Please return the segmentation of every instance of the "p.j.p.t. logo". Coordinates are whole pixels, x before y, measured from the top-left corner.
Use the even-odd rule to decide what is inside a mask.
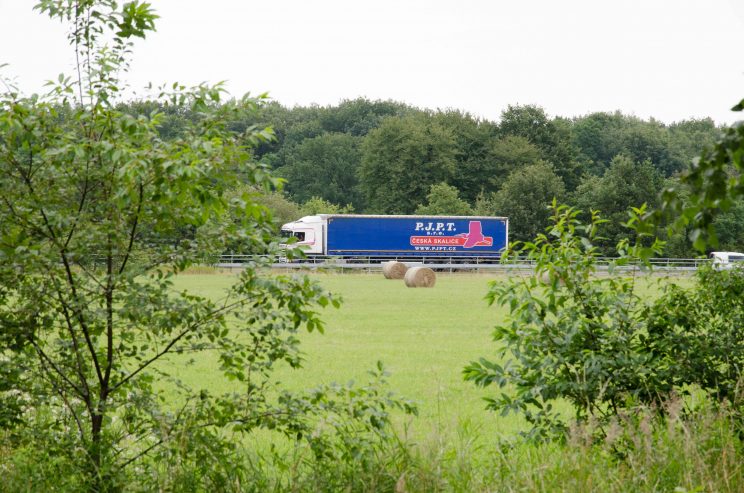
[[[481,221],[469,221],[469,232],[450,235],[445,234],[456,231],[455,223],[449,222],[430,223],[416,222],[415,232],[425,233],[425,236],[410,236],[410,244],[413,246],[456,247],[471,248],[482,246],[493,246],[493,237],[486,236],[483,234]]]

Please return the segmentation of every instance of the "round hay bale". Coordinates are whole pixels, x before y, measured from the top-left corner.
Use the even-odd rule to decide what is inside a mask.
[[[383,274],[386,279],[403,279],[408,269],[404,263],[393,261],[383,262],[382,266]]]
[[[404,281],[407,287],[434,287],[436,280],[436,276],[434,271],[427,267],[413,267],[405,273]]]
[[[552,283],[550,272],[546,271],[543,271],[539,274],[538,279],[539,283],[546,285],[551,285]],[[565,281],[562,277],[558,277],[558,286],[565,287]]]

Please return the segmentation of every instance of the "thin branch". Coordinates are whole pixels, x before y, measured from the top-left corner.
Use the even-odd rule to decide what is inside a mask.
[[[177,343],[190,332],[196,329],[202,325],[212,321],[214,317],[237,306],[245,300],[241,299],[229,305],[213,311],[209,313],[202,319],[188,326],[171,340],[165,347],[143,363],[136,369],[117,383],[111,387],[111,393],[113,393],[142,371],[151,365],[151,364],[170,352]]]
[[[80,301],[65,248],[59,244],[58,239],[43,207],[39,207],[39,212],[43,219],[45,226],[49,232],[51,240],[60,251],[60,255],[66,271],[68,283],[76,305],[73,311],[78,319],[84,334],[89,351],[90,351],[99,380],[102,381],[103,377],[97,355],[93,346],[90,336],[89,330],[82,311],[79,307]],[[38,202],[38,197],[29,176],[19,167],[16,164],[16,169],[19,171],[24,182],[34,200]],[[29,157],[33,160],[33,155]]]
[[[49,381],[49,382],[52,387],[60,396],[63,400],[66,406],[70,411],[75,421],[77,426],[80,433],[81,438],[85,443],[85,433],[83,429],[82,423],[80,419],[68,399],[66,393],[64,393],[59,385],[57,385],[55,379],[53,379],[49,370],[42,359],[42,366],[44,369],[43,373]],[[90,406],[86,401],[85,403],[89,410]]]
[[[106,289],[105,285],[101,281],[94,273],[94,272],[87,268],[82,262],[76,265],[95,285],[97,285],[100,289],[104,290]],[[90,290],[87,292],[93,293],[96,291]]]
[[[101,384],[101,400],[104,401],[108,394],[108,386],[114,359],[113,354],[113,292],[114,288],[113,271],[112,244],[110,233],[108,237],[107,272],[107,284],[105,292],[106,308],[106,335],[107,339],[106,348],[106,365],[104,377]]]
[[[148,447],[144,450],[138,453],[121,464],[118,469],[122,470],[130,464],[148,453],[157,447],[165,443],[166,439],[161,437],[160,439]],[[174,422],[169,431],[172,431],[179,423],[184,413],[192,398],[187,400],[179,411]]]
[[[77,292],[76,286],[69,262],[63,250],[61,254],[71,292],[76,303],[76,305],[73,309],[73,313],[75,313],[86,341],[86,344],[91,355],[100,384],[103,382],[103,376],[97,354],[93,345],[89,330],[82,311],[78,306],[80,301]]]
[[[80,101],[80,105],[84,106],[83,86],[82,72],[81,74],[80,51],[80,27],[79,23],[80,19],[80,7],[79,2],[76,6],[75,19],[75,30],[74,34],[75,38],[75,46],[76,66],[78,77],[78,88]]]
[[[129,243],[127,247],[126,253],[119,270],[119,274],[123,273],[132,252],[138,224],[139,216],[141,211],[143,200],[144,191],[142,183],[140,183],[139,186],[138,202],[137,209],[132,222],[132,226],[129,235]]]
[[[17,219],[17,224],[29,229],[34,232],[42,236],[46,236],[46,231],[44,228],[40,227],[33,223],[28,221],[20,215],[17,212],[13,205],[3,193],[2,198],[8,209],[11,213],[11,215]]]
[[[66,374],[62,371],[59,368],[35,341],[32,338],[30,341],[41,358],[48,363],[61,378],[63,380],[78,393],[81,398],[88,403],[89,397],[84,390],[80,388],[68,378]]]
[[[67,327],[73,343],[78,369],[78,376],[85,388],[86,396],[90,396],[90,389],[87,382],[83,368],[78,339],[69,313],[69,309],[67,304],[64,300],[61,290],[57,287],[57,293],[58,299],[62,308]],[[90,404],[87,401],[90,397],[86,397],[86,404]]]
[[[80,201],[73,225],[71,227],[66,240],[63,247],[66,250],[73,236],[85,204],[88,192],[89,184],[89,178],[88,174],[89,170],[89,162],[87,162],[85,171],[84,176],[84,187],[82,192]]]

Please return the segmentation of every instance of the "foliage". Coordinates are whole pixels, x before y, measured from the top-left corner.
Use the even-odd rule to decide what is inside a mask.
[[[565,192],[563,180],[558,176],[551,165],[543,162],[539,162],[517,170],[510,174],[499,191],[493,195],[490,203],[491,215],[508,217],[510,221],[510,235],[513,240],[522,241],[533,238],[548,226],[550,218],[549,204],[555,199],[563,199]]]
[[[427,204],[419,206],[416,210],[416,214],[429,215],[452,215],[467,216],[473,213],[472,209],[468,203],[458,197],[458,189],[445,183],[441,183],[431,186],[431,190],[427,197]]]
[[[691,417],[682,412],[680,400],[665,402],[666,416],[660,419],[652,409],[640,409],[635,413],[619,417],[610,424],[607,437],[601,441],[594,441],[596,423],[572,428],[565,443],[514,443],[506,441],[495,441],[493,436],[465,423],[454,433],[445,436],[437,435],[407,456],[407,466],[399,481],[399,490],[414,493],[454,491],[472,492],[523,491],[547,493],[600,491],[616,493],[635,492],[655,493],[661,491],[684,493],[710,491],[736,493],[744,489],[744,477],[741,473],[744,450],[740,427],[732,414],[724,410],[705,409]]]
[[[386,117],[395,116],[403,116],[417,111],[404,104],[391,101],[383,101],[379,100],[373,101],[363,98],[359,98],[352,100],[342,100],[337,107],[324,107],[320,118],[322,126],[328,133],[342,133],[357,137],[362,137],[378,126]]]
[[[744,122],[739,122],[725,130],[712,149],[705,149],[700,156],[693,161],[693,165],[681,177],[681,182],[690,193],[685,201],[679,189],[668,189],[663,192],[662,207],[654,213],[657,221],[670,217],[675,221],[674,227],[678,230],[687,229],[689,237],[696,249],[701,252],[710,247],[718,246],[718,237],[714,221],[719,214],[729,211],[744,194]],[[744,104],[740,103],[732,109],[739,112],[744,108]]]
[[[656,300],[645,315],[648,321],[648,345],[654,356],[668,359],[668,366],[674,370],[671,376],[674,388],[685,389],[685,385],[696,385],[719,400],[732,402],[741,398],[741,386],[744,373],[744,270],[738,268],[721,272],[708,268],[701,268],[697,274],[697,282],[693,288],[685,289],[673,284],[668,287],[663,295]]]
[[[707,118],[703,119],[696,119],[676,122],[668,126],[668,132],[669,154],[671,161],[680,167],[669,171],[677,173],[684,170],[690,166],[695,158],[699,156],[704,149],[711,148],[715,144],[717,139],[720,135],[720,130],[712,119]]]
[[[384,120],[380,126],[369,133],[362,144],[362,162],[360,170],[360,186],[365,195],[369,212],[388,214],[411,214],[428,193],[431,185],[445,181],[451,176],[455,168],[455,159],[454,140],[450,132],[439,123],[416,116],[403,118],[391,117]]]
[[[288,154],[292,152],[295,146],[301,145],[304,140],[318,137],[328,134],[343,134],[353,137],[363,137],[373,129],[379,126],[382,120],[391,116],[403,116],[421,112],[404,104],[390,101],[372,101],[362,98],[342,101],[338,106],[321,107],[317,106],[287,108],[276,102],[265,105],[257,118],[243,120],[243,129],[250,125],[269,126],[276,132],[277,139],[267,144],[261,144],[257,149],[257,156],[270,163],[275,169],[286,165]]]
[[[300,215],[303,216],[321,214],[350,214],[354,212],[354,208],[350,203],[345,206],[341,206],[329,202],[319,197],[313,197],[300,207]]]
[[[713,224],[718,242],[718,249],[725,251],[738,251],[744,244],[744,197],[738,197],[729,208],[726,212],[722,212],[714,219]]]
[[[359,147],[361,138],[345,134],[324,134],[319,136],[303,140],[300,144],[289,149],[285,157],[285,165],[277,170],[278,174],[287,179],[287,193],[298,203],[306,202],[313,197],[320,197],[332,203],[352,204],[356,207],[362,206],[362,198],[358,190],[357,173],[361,159]]]
[[[287,198],[284,193],[277,191],[268,192],[258,191],[254,191],[252,198],[256,203],[265,207],[271,212],[271,216],[278,226],[296,220],[302,216],[300,206]]]
[[[580,151],[580,158],[593,174],[602,175],[616,155],[623,154],[637,162],[650,161],[658,172],[667,177],[677,173],[689,164],[705,147],[714,141],[718,131],[711,120],[692,120],[680,122],[667,126],[655,120],[644,121],[636,117],[616,113],[594,113],[575,120],[572,130],[574,142]]]
[[[386,373],[379,362],[366,384],[322,385],[304,394],[293,396],[298,418],[304,417],[303,430],[310,435],[306,441],[290,440],[276,432],[267,432],[273,445],[262,450],[246,446],[251,438],[241,428],[244,422],[215,434],[209,427],[200,426],[195,422],[175,430],[169,440],[151,452],[149,459],[138,464],[137,473],[120,482],[118,491],[285,491],[289,489],[305,491],[336,491],[344,487],[369,488],[368,484],[394,484],[397,475],[391,478],[378,458],[401,444],[386,425],[389,412],[398,408],[410,413],[417,412],[410,402],[397,399],[387,391]],[[26,427],[22,432],[22,447],[15,444],[13,453],[3,458],[5,438],[0,434],[0,470],[4,473],[4,491],[81,491],[86,489],[86,482],[64,448],[76,446],[62,430],[55,430],[60,441],[49,443],[43,434]],[[36,424],[50,426],[51,422],[38,419]]]
[[[511,173],[538,162],[548,162],[561,179],[568,194],[564,201],[584,210],[597,209],[614,219],[610,224],[620,224],[627,207],[640,202],[627,198],[642,196],[650,207],[654,207],[655,193],[648,194],[648,182],[627,177],[623,195],[608,206],[605,195],[591,193],[598,182],[610,169],[619,155],[653,169],[655,187],[662,178],[673,179],[706,147],[713,145],[721,130],[711,119],[681,121],[669,124],[619,113],[595,113],[570,119],[548,116],[537,106],[511,106],[503,113],[500,125],[456,110],[427,111],[392,101],[371,101],[362,98],[342,102],[335,106],[284,107],[276,102],[263,103],[257,112],[231,116],[226,125],[231,131],[248,135],[255,129],[272,128],[276,138],[250,143],[253,155],[288,179],[287,189],[293,201],[304,202],[316,195],[331,203],[350,204],[360,213],[382,212],[382,205],[393,211],[410,213],[423,203],[431,185],[444,181],[457,188],[460,198],[473,205],[481,195],[487,202],[499,191]],[[169,140],[179,137],[199,116],[188,109],[164,105],[155,100],[119,103],[119,110],[134,116],[148,116],[153,110],[162,115],[157,128],[162,139]],[[406,120],[407,150],[399,157],[392,149],[396,136],[391,132],[388,138],[375,134],[388,119]],[[412,152],[418,140],[425,147],[432,133],[432,129],[445,135],[448,159],[434,159],[442,153]],[[736,217],[730,216],[713,227],[726,237],[727,248],[740,249],[741,243],[736,232],[741,226]],[[666,254],[674,256],[691,256],[684,235],[693,231],[682,228],[669,235],[670,248]],[[603,248],[609,253],[621,229],[604,233],[613,239]],[[376,205],[365,203],[370,194],[378,196]],[[361,163],[366,145],[368,165],[365,171]],[[691,205],[688,200],[672,216]],[[399,200],[405,201],[405,208],[396,208]],[[390,186],[402,193],[388,194]],[[411,186],[418,182],[424,183],[421,187]]]
[[[649,192],[647,182],[628,177],[623,196],[616,197],[621,204],[608,206],[606,196],[590,193],[619,155],[653,169],[657,186],[661,177],[674,178],[705,147],[714,144],[720,131],[710,119],[680,121],[668,125],[653,119],[645,120],[620,113],[595,113],[575,118],[549,117],[538,106],[511,106],[503,114],[499,124],[455,110],[427,111],[392,101],[371,101],[361,98],[342,102],[335,106],[284,107],[275,101],[262,104],[257,111],[230,115],[225,128],[244,136],[265,128],[272,128],[274,138],[248,142],[253,157],[267,164],[289,180],[286,186],[290,199],[302,203],[315,196],[335,204],[350,204],[360,213],[397,212],[411,213],[424,204],[431,185],[443,182],[455,187],[463,200],[473,205],[481,195],[488,202],[513,172],[539,162],[550,163],[569,194],[564,201],[584,210],[598,209],[614,220],[609,224],[619,224],[627,207],[641,202],[629,201],[628,196],[643,196]],[[160,115],[157,127],[160,137],[166,141],[181,138],[199,118],[198,112],[153,100],[117,102],[117,110],[135,117],[148,117],[153,111]],[[740,249],[741,243],[736,232],[741,226],[735,216],[730,216],[713,227],[726,237],[727,248]],[[684,236],[695,228],[682,228],[669,235],[670,245],[669,256],[691,256]],[[388,135],[382,136],[379,129],[391,125],[390,120],[404,121],[401,140],[390,127]],[[609,253],[620,229],[605,234],[613,239],[603,248]],[[689,201],[675,209],[674,217],[691,205]],[[446,150],[435,144],[431,137],[443,139]],[[643,199],[653,208],[654,193]],[[375,196],[375,204],[366,203],[369,196]],[[70,118],[63,110],[59,118]],[[365,154],[368,166],[361,166]]]
[[[539,148],[542,153],[541,159],[550,162],[569,190],[573,190],[578,184],[581,173],[575,158],[576,150],[572,142],[569,127],[556,120],[550,120],[542,108],[533,105],[517,106],[510,105],[502,114],[499,126],[499,131],[502,136],[521,136]]]
[[[160,93],[160,104],[181,109],[191,116],[169,141],[160,137],[162,114],[156,110],[146,115],[122,112],[118,103],[121,73],[126,70],[133,37],[145,37],[157,17],[146,2],[120,5],[110,0],[70,3],[42,0],[37,9],[73,24],[70,39],[80,62],[76,78],[60,77],[46,96],[24,97],[11,87],[0,99],[0,262],[0,354],[17,372],[0,373],[24,399],[23,413],[4,420],[6,427],[27,420],[16,432],[40,459],[47,453],[78,471],[81,488],[99,491],[120,489],[134,464],[142,474],[164,459],[193,461],[204,466],[230,454],[235,445],[228,432],[245,433],[257,428],[273,429],[295,440],[307,439],[322,456],[324,435],[316,427],[316,415],[338,416],[373,434],[387,426],[387,409],[397,406],[413,409],[379,391],[376,385],[365,389],[322,387],[308,393],[288,393],[271,376],[277,365],[301,366],[297,331],[324,330],[317,310],[340,301],[306,278],[261,275],[261,260],[249,263],[219,300],[172,288],[175,276],[200,260],[203,253],[237,247],[252,253],[269,253],[276,247],[275,228],[269,210],[253,201],[253,190],[275,191],[280,182],[251,159],[251,147],[271,138],[271,131],[250,126],[241,136],[230,131],[228,124],[256,111],[263,99],[250,97],[224,102],[222,86],[186,88],[177,84]],[[213,355],[218,375],[235,383],[231,391],[216,393],[181,382],[168,368],[182,354]],[[177,397],[164,401],[158,387],[172,387]]]
[[[606,255],[612,255],[616,244],[623,238],[630,234],[632,239],[633,232],[622,226],[627,216],[627,211],[630,205],[647,204],[650,209],[657,206],[657,198],[662,189],[663,183],[662,177],[654,168],[649,161],[641,162],[636,162],[626,156],[618,155],[612,159],[609,167],[601,177],[589,176],[585,179],[575,192],[574,202],[579,209],[586,210],[595,209],[601,211],[604,217],[608,220],[601,229],[601,234],[605,239],[601,245]]]
[[[496,191],[502,187],[505,180],[511,173],[529,165],[534,164],[540,161],[541,151],[527,139],[521,136],[507,135],[491,142],[489,153],[489,158],[495,162],[497,167],[493,176],[488,176],[489,180]]]
[[[488,195],[501,189],[506,179],[512,172],[540,161],[541,151],[524,137],[508,135],[504,137],[497,138],[493,136],[491,128],[484,123],[473,129],[467,140],[458,135],[458,149],[465,147],[466,150],[459,150],[456,171],[451,180],[451,184],[459,190],[466,201],[474,202],[480,194]]]
[[[430,118],[444,128],[453,136],[455,153],[455,170],[449,183],[456,188],[465,201],[470,202],[474,201],[478,193],[483,190],[492,191],[491,183],[492,177],[498,172],[496,167],[500,164],[492,158],[490,146],[496,134],[497,129],[496,125],[490,122],[477,119],[468,114],[457,111],[439,111]]]
[[[503,389],[497,397],[488,399],[488,408],[506,413],[522,413],[533,427],[527,436],[534,439],[563,436],[569,425],[553,404],[558,399],[567,399],[574,409],[576,422],[586,422],[590,417],[606,421],[620,410],[638,403],[655,403],[673,389],[667,374],[647,346],[646,328],[639,309],[644,304],[634,288],[635,278],[621,275],[597,276],[598,250],[594,243],[602,221],[595,212],[587,225],[578,220],[579,211],[554,204],[553,225],[546,234],[538,235],[535,241],[514,247],[512,254],[524,255],[535,264],[535,276],[491,285],[488,300],[511,309],[508,318],[494,330],[494,339],[504,343],[502,354],[512,356],[501,364],[483,358],[464,368],[465,378],[483,386],[496,384]],[[649,247],[628,247],[627,241],[619,246],[621,253],[645,258],[661,250],[658,240]],[[631,221],[636,223],[645,211],[638,210]],[[624,256],[610,267],[618,267],[630,257]]]
[[[596,238],[603,220],[593,212],[590,223],[582,224],[578,211],[554,204],[553,226],[534,241],[516,247],[514,253],[524,255],[535,264],[535,276],[492,285],[487,299],[511,310],[506,322],[496,327],[493,339],[504,342],[503,355],[510,354],[512,358],[501,364],[484,359],[465,367],[465,378],[483,386],[497,384],[503,389],[498,397],[488,399],[490,409],[522,413],[533,427],[528,436],[534,439],[565,436],[570,424],[552,405],[558,399],[568,399],[575,412],[575,421],[581,423],[597,420],[602,434],[611,420],[641,404],[663,411],[662,402],[673,395],[686,395],[693,389],[703,392],[715,402],[738,403],[744,359],[744,303],[744,271],[738,270],[720,272],[701,268],[695,287],[686,290],[671,283],[657,300],[645,301],[637,291],[634,278],[618,270],[632,260],[643,262],[662,250],[664,244],[653,236],[655,229],[644,208],[634,209],[626,226],[635,230],[638,238],[633,246],[626,238],[617,245],[618,259],[609,264],[610,276],[598,275]]]

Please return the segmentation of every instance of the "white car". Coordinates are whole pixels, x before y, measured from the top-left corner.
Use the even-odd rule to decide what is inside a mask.
[[[724,270],[731,269],[735,267],[744,267],[744,253],[734,252],[711,252],[710,257],[713,262],[713,268],[717,270]]]

